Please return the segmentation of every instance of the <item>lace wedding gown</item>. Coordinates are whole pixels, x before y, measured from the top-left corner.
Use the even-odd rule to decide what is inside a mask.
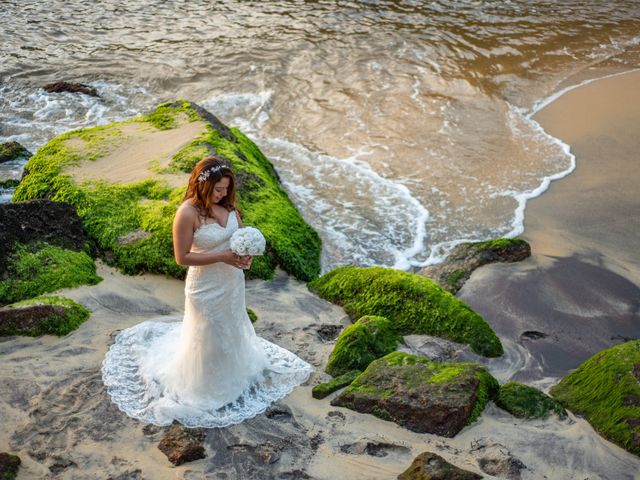
[[[283,397],[308,378],[312,369],[310,365],[292,353],[256,335],[245,308],[244,275],[241,270],[221,262],[205,266],[190,266],[185,283],[185,309],[183,322],[145,321],[120,333],[103,361],[102,376],[108,392],[118,407],[128,415],[144,422],[168,426],[174,419],[189,427],[222,427],[241,422],[262,412],[274,401]],[[204,224],[194,233],[192,252],[214,252],[229,248],[229,239],[238,226],[236,214],[230,213],[226,228],[214,223]]]

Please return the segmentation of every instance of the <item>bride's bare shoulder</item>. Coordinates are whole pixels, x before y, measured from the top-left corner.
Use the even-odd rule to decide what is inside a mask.
[[[185,219],[189,219],[196,220],[199,214],[197,209],[189,200],[185,200],[178,208],[176,214],[176,218]]]

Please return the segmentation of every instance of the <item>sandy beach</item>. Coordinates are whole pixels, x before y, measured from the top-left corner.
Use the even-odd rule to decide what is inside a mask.
[[[525,349],[528,355],[526,365],[515,377],[520,380],[538,382],[543,386],[566,374],[596,352],[640,335],[638,307],[640,300],[640,197],[637,192],[640,173],[637,153],[640,148],[640,72],[635,72],[598,80],[569,91],[540,111],[535,118],[546,131],[568,144],[576,158],[576,169],[568,176],[552,183],[547,191],[527,204],[523,237],[532,244],[532,258],[515,265],[492,265],[478,270],[458,295],[485,317],[501,338],[508,338]],[[532,339],[526,332],[541,332],[544,338]]]
[[[416,455],[429,449],[457,466],[494,478],[481,471],[478,461],[483,458],[516,459],[526,466],[515,479],[640,479],[640,459],[598,436],[587,422],[570,414],[567,420],[526,421],[515,418],[490,403],[480,420],[450,439],[411,432],[389,422],[330,405],[331,396],[319,401],[311,398],[311,387],[329,378],[322,370],[334,343],[321,336],[322,325],[345,326],[350,323],[343,310],[311,294],[303,284],[280,273],[273,282],[247,281],[247,305],[258,314],[257,333],[301,356],[316,368],[311,380],[276,405],[280,413],[261,415],[240,425],[209,432],[206,442],[207,458],[174,468],[156,447],[164,431],[126,417],[110,402],[100,378],[100,362],[117,332],[146,319],[181,320],[184,282],[153,275],[129,277],[99,263],[100,284],[60,292],[90,308],[93,316],[78,329],[64,338],[8,338],[0,340],[2,371],[0,450],[18,454],[23,462],[17,479],[151,478],[158,479],[240,478],[236,469],[255,465],[254,474],[245,478],[392,479],[407,468]],[[640,74],[634,73],[592,83],[568,93],[542,110],[535,119],[550,133],[571,145],[579,166],[569,177],[553,183],[548,191],[527,205],[525,238],[532,243],[533,257],[518,264],[486,266],[476,271],[458,295],[489,321],[507,349],[501,364],[510,363],[513,378],[545,388],[599,350],[640,335],[640,265],[637,255],[640,239],[640,199],[635,192],[640,176],[636,155],[640,145]],[[281,447],[276,461],[268,465],[246,452],[267,440]]]

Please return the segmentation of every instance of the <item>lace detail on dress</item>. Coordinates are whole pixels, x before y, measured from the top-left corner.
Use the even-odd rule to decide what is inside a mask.
[[[243,271],[223,263],[189,268],[185,284],[185,312],[182,322],[146,321],[121,332],[107,354],[102,366],[103,380],[112,399],[127,415],[148,423],[167,425],[176,420],[188,427],[222,427],[241,422],[262,412],[273,402],[285,396],[309,377],[312,367],[291,352],[257,336],[246,313]],[[228,248],[229,239],[238,226],[236,216],[232,215],[224,228],[218,224],[204,224],[195,232],[192,250],[199,252],[219,251]]]

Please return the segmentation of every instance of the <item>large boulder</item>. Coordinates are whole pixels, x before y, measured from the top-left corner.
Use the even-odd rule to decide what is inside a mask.
[[[148,272],[162,273],[178,277],[184,277],[186,268],[176,264],[173,255],[172,222],[175,212],[182,201],[190,172],[198,160],[215,152],[228,159],[233,166],[239,183],[239,206],[244,216],[244,223],[259,228],[266,237],[268,245],[264,256],[256,257],[248,274],[255,277],[272,278],[277,265],[297,278],[307,281],[316,278],[320,271],[320,240],[316,232],[306,223],[281,187],[273,166],[252,141],[236,129],[227,127],[210,113],[187,100],[161,104],[150,114],[133,120],[66,133],[50,141],[31,158],[26,166],[28,172],[14,193],[13,201],[41,198],[70,202],[77,210],[89,235],[107,261],[129,274]]]
[[[90,317],[90,312],[83,306],[67,298],[55,296],[44,296],[16,303],[0,309],[0,336],[11,336],[15,335],[36,336],[47,334],[62,336],[74,330]]]
[[[332,405],[346,407],[362,413],[370,413],[380,418],[391,421],[418,433],[431,433],[452,438],[466,425],[478,418],[488,402],[497,392],[499,387],[497,382],[480,364],[466,363],[439,363],[401,352],[394,352],[386,356],[372,362],[367,369],[331,402]]]
[[[451,464],[438,455],[431,452],[423,452],[414,459],[410,467],[397,477],[398,480],[478,480],[484,477],[473,472],[461,469]]]
[[[341,333],[329,358],[325,371],[333,376],[339,376],[353,370],[363,371],[372,361],[396,350],[397,344],[403,339],[395,330],[393,323],[384,317],[364,316],[355,323],[349,326]]]
[[[463,243],[457,246],[453,250],[442,263],[425,267],[419,273],[433,279],[449,292],[455,294],[470,277],[473,271],[481,266],[489,263],[504,262],[515,262],[523,260],[531,255],[530,245],[524,240],[500,238],[488,241]]]
[[[584,416],[597,431],[609,440],[636,455],[640,455],[640,338],[613,347],[600,352],[589,359],[551,388],[550,392],[553,397],[574,413]]]
[[[378,267],[365,268],[346,266],[337,268],[308,284],[309,288],[323,298],[343,306],[347,314],[354,320],[366,315],[382,316],[392,321],[399,334],[425,334],[446,338],[453,341],[470,345],[474,352],[489,357],[496,357],[502,355],[503,349],[501,342],[484,319],[464,303],[443,289],[435,282],[423,276],[388,268]]]

